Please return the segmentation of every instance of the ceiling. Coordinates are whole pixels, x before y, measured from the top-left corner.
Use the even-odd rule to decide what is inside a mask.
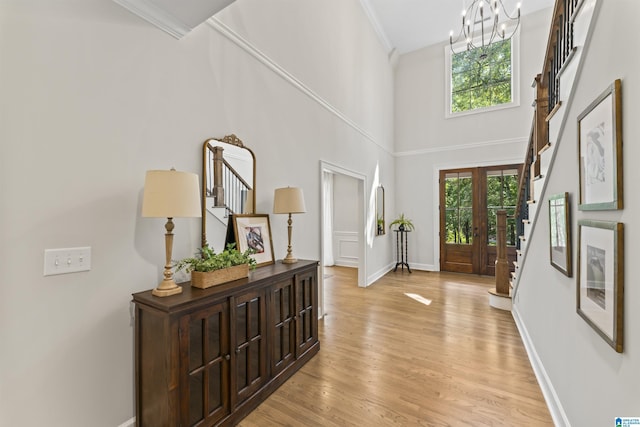
[[[468,6],[472,0],[360,0],[379,36],[389,51],[395,50],[399,53],[406,53],[430,45],[442,42],[448,39],[451,29],[456,34],[460,31],[461,13],[464,6]],[[521,9],[522,16],[548,7],[552,7],[555,2],[554,0],[502,0],[505,10],[511,13],[516,10],[518,1],[522,4]]]

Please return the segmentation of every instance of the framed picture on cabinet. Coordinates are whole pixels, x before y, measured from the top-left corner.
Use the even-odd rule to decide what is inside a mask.
[[[268,214],[235,214],[233,217],[235,240],[239,251],[244,252],[249,249],[253,250],[253,258],[255,259],[257,266],[262,266],[274,263],[274,256],[270,226],[269,218]]]
[[[579,160],[580,193],[578,210],[614,210],[623,208],[622,139],[622,123],[621,80],[618,79],[610,86],[578,116]]]
[[[581,220],[577,223],[579,227],[578,238],[579,242],[578,259],[577,290],[577,313],[610,345],[617,351],[621,353],[623,349],[624,263],[623,224],[615,222],[586,220]]]
[[[549,214],[550,236],[550,264],[567,276],[572,277],[571,227],[569,201],[569,194],[567,192],[560,194],[549,196]]]

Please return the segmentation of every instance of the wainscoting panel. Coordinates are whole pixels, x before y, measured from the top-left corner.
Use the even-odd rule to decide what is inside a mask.
[[[358,268],[358,232],[338,231],[334,231],[333,235],[334,243],[334,249],[335,265],[338,266],[353,267]]]

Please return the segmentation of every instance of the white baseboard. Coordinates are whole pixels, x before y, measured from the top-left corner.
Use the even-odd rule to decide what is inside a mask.
[[[409,265],[412,270],[429,271],[431,272],[440,271],[433,266],[434,265],[426,264],[413,264],[409,261]],[[394,262],[394,266],[395,268],[395,264]]]
[[[136,427],[136,417],[134,417],[130,419],[119,425],[118,427]]]
[[[535,374],[546,402],[552,418],[556,427],[571,427],[570,423],[555,390],[537,353],[526,328],[519,314],[517,305],[514,305],[511,312],[523,342],[533,370]]]
[[[383,267],[369,276],[367,283],[367,287],[374,283],[394,268],[395,264],[395,262],[387,265]]]
[[[353,259],[353,260],[346,258],[335,259],[334,265],[337,266],[343,267],[358,268],[358,259]]]

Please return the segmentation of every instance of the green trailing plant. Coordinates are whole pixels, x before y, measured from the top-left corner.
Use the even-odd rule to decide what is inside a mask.
[[[411,220],[405,217],[403,212],[401,213],[399,217],[391,222],[389,225],[389,229],[395,225],[399,227],[397,228],[401,230],[413,231],[415,228]]]
[[[175,264],[176,271],[184,270],[187,272],[197,271],[198,272],[209,272],[222,269],[244,264],[248,264],[250,269],[255,269],[256,265],[256,261],[251,256],[253,251],[249,249],[243,253],[235,248],[235,243],[227,245],[226,249],[216,255],[214,250],[207,245],[199,249],[197,257],[186,258],[179,261]]]

